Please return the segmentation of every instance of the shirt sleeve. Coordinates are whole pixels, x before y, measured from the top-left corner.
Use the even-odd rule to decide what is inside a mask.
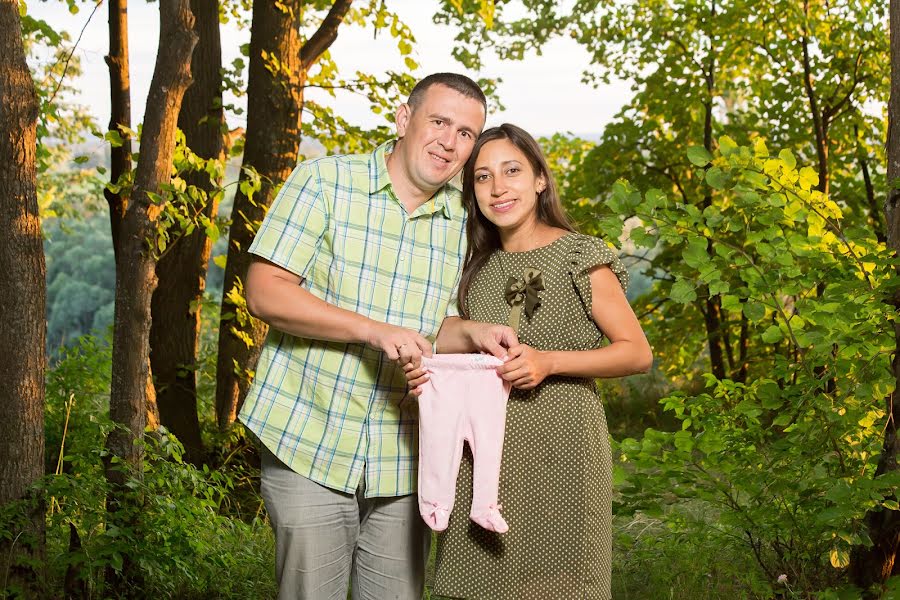
[[[451,294],[447,309],[445,314],[445,318],[452,317],[459,317],[460,315],[458,307],[458,280],[457,284],[454,288]]]
[[[328,213],[320,181],[310,163],[301,163],[293,171],[281,188],[268,211],[248,251],[285,269],[303,278],[307,278],[328,227]]]

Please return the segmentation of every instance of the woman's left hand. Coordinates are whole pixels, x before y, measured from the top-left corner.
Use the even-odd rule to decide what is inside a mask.
[[[417,361],[411,361],[403,365],[404,374],[407,380],[409,391],[412,395],[417,397],[422,394],[421,385],[429,380],[428,372],[422,363],[421,358]]]
[[[532,389],[541,383],[545,378],[551,374],[550,363],[547,353],[536,350],[528,345],[520,344],[509,349],[506,362],[497,368],[497,371],[505,381],[510,382],[513,387],[520,389]]]

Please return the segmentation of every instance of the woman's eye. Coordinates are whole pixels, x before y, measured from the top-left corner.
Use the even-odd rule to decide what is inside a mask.
[[[485,181],[488,177],[488,175],[484,174],[480,174],[475,177],[476,182],[481,182]]]

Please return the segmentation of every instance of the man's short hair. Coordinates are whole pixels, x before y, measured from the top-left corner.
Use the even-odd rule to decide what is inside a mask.
[[[410,94],[407,103],[413,111],[422,101],[428,89],[435,85],[443,85],[457,92],[466,97],[479,101],[487,113],[487,104],[485,95],[477,83],[465,75],[454,73],[434,73],[424,78],[418,82]]]

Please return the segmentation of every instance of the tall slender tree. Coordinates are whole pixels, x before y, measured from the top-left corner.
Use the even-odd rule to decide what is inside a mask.
[[[105,58],[110,77],[111,118],[108,127],[112,139],[110,151],[111,158],[110,183],[104,190],[110,213],[110,224],[114,254],[118,262],[122,223],[128,205],[132,164],[131,115],[127,0],[111,0],[109,7],[109,53]],[[155,429],[159,420],[152,377],[149,373],[146,383],[145,419],[148,426]]]
[[[34,84],[25,59],[18,1],[2,0],[0,6],[0,77],[0,230],[3,234],[0,244],[0,352],[4,358],[0,363],[0,506],[25,498],[31,485],[42,476],[44,459],[44,386],[46,325],[45,316],[45,264],[36,190],[36,134],[39,106]],[[31,506],[22,539],[0,543],[0,568],[24,589],[37,594],[39,579],[28,565],[41,564],[44,548],[44,523],[42,506],[38,503]]]
[[[226,430],[234,420],[249,386],[250,375],[256,364],[267,329],[265,324],[249,317],[243,305],[242,278],[251,260],[247,250],[255,232],[255,224],[260,221],[274,198],[276,186],[286,179],[296,164],[298,155],[304,86],[310,69],[336,40],[339,27],[353,0],[336,0],[313,35],[302,45],[299,35],[303,11],[303,1],[292,0],[280,3],[255,2],[253,7],[248,86],[247,130],[240,187],[234,201],[223,290],[222,311],[218,345],[216,405],[218,425]],[[259,189],[251,195],[247,183],[252,176],[258,176]],[[241,327],[236,318],[248,320],[247,327]]]
[[[105,59],[109,71],[110,81],[111,116],[108,127],[109,131],[117,132],[122,141],[111,146],[111,158],[110,181],[115,184],[132,170],[132,140],[126,131],[131,129],[130,73],[129,58],[127,0],[109,0],[109,52]],[[121,225],[128,202],[126,187],[122,189],[108,187],[103,191],[110,209],[110,222],[114,252],[118,257]]]
[[[185,446],[186,460],[196,463],[202,459],[203,449],[198,418],[196,369],[200,338],[201,307],[212,240],[201,227],[181,237],[169,246],[155,268],[159,283],[153,295],[150,337],[150,356],[161,423],[174,433]],[[199,37],[191,62],[192,84],[185,94],[177,124],[184,134],[186,146],[203,160],[213,160],[224,167],[224,121],[222,99],[222,66],[218,0],[191,0],[191,8],[195,18],[195,30]],[[190,208],[210,219],[215,218],[218,208],[222,172],[219,168],[212,177],[207,170],[189,174],[185,177],[189,192],[197,203]]]
[[[191,82],[190,64],[192,52],[197,39],[192,29],[194,20],[188,0],[160,0],[160,28],[159,49],[146,105],[141,150],[135,175],[134,188],[121,224],[119,251],[116,267],[115,313],[110,401],[110,416],[117,426],[108,436],[107,449],[111,460],[107,461],[106,475],[112,486],[110,519],[114,522],[130,466],[139,472],[141,457],[138,441],[142,438],[146,419],[147,383],[149,375],[149,341],[151,296],[156,286],[155,261],[158,219],[163,208],[159,202],[161,186],[169,181],[179,111],[184,94]],[[122,574],[106,573],[111,579],[112,594],[122,596],[131,593],[128,580],[134,566],[128,560]]]
[[[900,0],[890,0],[889,16],[890,46],[890,93],[888,105],[887,168],[888,185],[885,212],[887,227],[887,242],[895,257],[900,256]],[[900,548],[900,511],[883,508],[867,513],[866,520],[872,544],[872,548],[855,548],[851,563],[854,581],[865,589],[882,584],[892,575],[900,575],[900,562],[896,559]],[[885,409],[887,420],[884,430],[884,439],[875,477],[900,471],[900,437],[897,432],[900,421],[900,404],[897,400],[897,395],[900,390],[900,324],[895,319],[894,326],[896,348],[891,365],[896,383],[894,391],[885,398]],[[895,308],[900,309],[900,291],[896,291],[892,301]]]

